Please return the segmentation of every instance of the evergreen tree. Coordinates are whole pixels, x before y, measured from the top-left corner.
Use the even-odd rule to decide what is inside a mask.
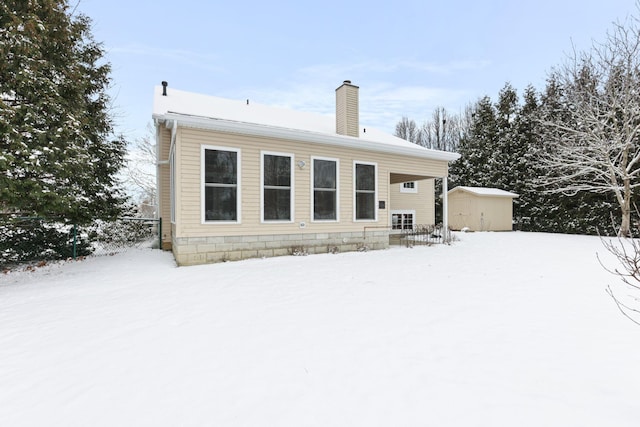
[[[104,59],[104,49],[92,37],[89,18],[83,15],[71,15],[67,0],[4,0],[0,7],[0,212],[32,216],[52,217],[79,224],[85,224],[97,218],[108,219],[117,215],[123,203],[123,192],[117,188],[116,174],[123,164],[126,144],[122,137],[115,137],[109,109],[110,100],[106,93],[110,80],[110,66]]]
[[[540,104],[538,94],[532,86],[528,86],[523,93],[523,104],[514,120],[514,141],[512,155],[513,160],[512,173],[514,177],[510,184],[510,190],[520,196],[514,200],[513,212],[516,229],[534,231],[534,218],[547,213],[544,194],[539,191],[536,185],[538,179],[544,171],[539,166],[536,160],[536,152],[540,141],[538,129],[538,117]]]
[[[489,165],[491,177],[491,183],[489,186],[508,191],[513,191],[515,183],[520,179],[520,172],[517,166],[521,152],[518,145],[520,141],[516,134],[517,130],[514,125],[519,113],[518,96],[516,91],[508,82],[499,93],[498,100],[495,106],[496,120],[495,139],[492,145],[491,160]]]
[[[461,154],[461,158],[451,164],[449,170],[449,189],[460,185],[494,187],[518,193],[519,197],[514,200],[514,215],[515,227],[520,230],[586,234],[609,233],[615,228],[610,214],[616,210],[616,199],[610,194],[583,192],[569,195],[550,191],[543,184],[555,178],[557,171],[544,167],[540,161],[542,155],[553,148],[554,135],[542,124],[552,121],[570,126],[575,126],[569,104],[564,96],[565,87],[551,74],[543,93],[538,94],[531,85],[524,90],[522,106],[515,88],[507,83],[500,92],[496,104],[487,95],[466,108],[464,116],[454,117],[457,129],[458,142],[455,150]],[[442,116],[445,112],[438,111],[431,122],[427,121],[419,133],[422,137],[421,145],[437,149],[447,148],[439,143],[442,130]],[[436,180],[437,221],[441,220],[439,206],[442,182]],[[585,72],[581,84],[586,85],[593,79]],[[407,118],[403,118],[405,123],[413,123]]]
[[[462,135],[458,148],[461,158],[451,164],[450,169],[451,188],[461,185],[466,186],[491,186],[491,167],[493,152],[495,148],[496,134],[496,114],[491,99],[486,96],[476,102],[472,108],[471,121],[468,132]]]
[[[558,179],[558,171],[542,165],[540,159],[555,149],[556,143],[561,137],[562,130],[543,125],[550,122],[563,123],[569,128],[577,125],[571,111],[573,107],[565,98],[565,87],[553,73],[548,78],[545,89],[541,96],[540,104],[537,115],[535,146],[531,148],[531,166],[535,169],[537,178],[532,184],[536,195],[531,207],[531,229],[537,231],[547,231],[576,234],[610,234],[620,223],[611,215],[616,209],[616,202],[611,193],[577,192],[571,194],[549,191],[548,182]],[[582,78],[589,80],[586,73]]]

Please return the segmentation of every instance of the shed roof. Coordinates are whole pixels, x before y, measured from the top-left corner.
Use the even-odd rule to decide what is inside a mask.
[[[335,116],[296,111],[260,104],[246,100],[234,100],[194,93],[168,88],[166,97],[162,95],[163,87],[155,86],[154,93],[153,118],[162,121],[176,121],[183,126],[193,127],[260,136],[265,136],[344,146],[350,148],[365,149],[403,155],[407,155],[437,160],[453,161],[461,156],[457,153],[428,149],[368,126],[360,126],[360,137],[353,137],[336,134]]]
[[[471,193],[478,196],[485,197],[505,197],[516,198],[520,196],[518,194],[495,188],[485,187],[478,187],[458,186],[448,191],[449,194],[453,192],[463,191]]]

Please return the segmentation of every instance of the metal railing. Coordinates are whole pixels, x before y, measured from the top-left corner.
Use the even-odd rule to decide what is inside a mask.
[[[437,225],[416,225],[411,228],[401,230],[397,235],[399,238],[400,244],[409,247],[420,245],[432,245],[446,241],[443,226],[439,224]]]

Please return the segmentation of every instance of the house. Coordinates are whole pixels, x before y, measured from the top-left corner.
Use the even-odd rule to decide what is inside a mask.
[[[471,231],[512,231],[513,223],[513,199],[520,196],[514,193],[495,188],[458,186],[449,191],[449,201],[448,218],[451,229],[460,230],[465,228]]]
[[[346,80],[336,91],[336,116],[305,113],[261,105],[247,100],[232,100],[181,91],[169,88],[166,82],[155,88],[153,115],[157,135],[159,214],[163,220],[162,247],[172,250],[179,266],[248,258],[284,255],[296,252],[317,253],[387,248],[391,231],[417,224],[434,224],[434,178],[443,178],[445,191],[449,162],[459,158],[458,154],[427,149],[375,129],[361,126],[359,120],[359,88]]]

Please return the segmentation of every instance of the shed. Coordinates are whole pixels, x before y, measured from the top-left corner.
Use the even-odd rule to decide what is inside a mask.
[[[452,230],[460,230],[466,227],[472,231],[513,231],[513,199],[518,197],[518,194],[495,188],[458,186],[448,192],[448,220]]]

